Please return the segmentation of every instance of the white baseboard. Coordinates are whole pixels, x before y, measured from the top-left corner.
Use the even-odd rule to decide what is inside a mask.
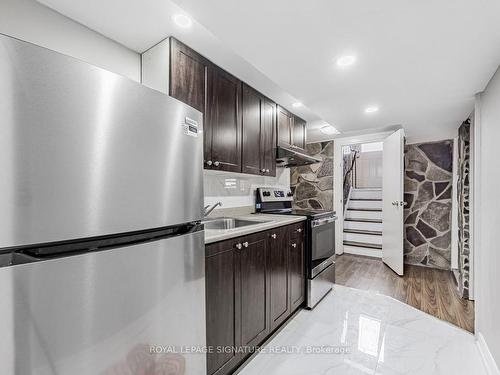
[[[476,342],[481,356],[486,369],[488,375],[500,375],[500,371],[493,357],[483,336],[480,332],[477,332],[476,337]]]
[[[352,254],[355,255],[359,255],[377,258],[382,258],[382,250],[377,249],[367,248],[358,247],[354,246],[344,245],[344,253]]]

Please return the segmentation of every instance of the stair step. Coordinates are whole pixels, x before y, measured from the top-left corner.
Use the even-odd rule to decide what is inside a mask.
[[[343,232],[345,233],[360,234],[373,235],[382,236],[382,231],[367,230],[353,229],[344,229]]]
[[[382,200],[356,200],[350,199],[348,203],[348,209],[376,209],[381,210],[383,204]]]
[[[380,219],[373,219],[355,218],[345,218],[344,221],[357,222],[374,223],[382,223],[382,220]]]
[[[377,211],[369,211],[355,210],[357,209],[351,210],[347,209],[345,213],[345,218],[347,219],[351,219],[356,220],[363,219],[378,220],[382,220],[382,212],[381,210]]]
[[[347,208],[348,211],[363,211],[378,212],[382,212],[382,209],[376,208]]]
[[[382,190],[380,189],[352,189],[351,192],[350,197],[353,199],[382,199]]]
[[[343,240],[346,241],[351,241],[364,244],[381,245],[382,243],[382,235],[372,234],[367,233],[367,234],[363,233],[349,232],[344,231],[343,234]]]
[[[355,241],[348,241],[344,240],[343,243],[345,245],[356,247],[367,248],[380,250],[382,249],[382,245],[381,244],[377,244],[363,243]]]
[[[369,257],[382,259],[383,254],[381,249],[376,249],[364,247],[360,247],[354,246],[344,245],[344,253]]]
[[[381,232],[383,229],[383,225],[381,221],[377,222],[375,219],[375,222],[365,221],[345,220],[343,224],[344,224],[344,229],[348,230],[369,231]]]

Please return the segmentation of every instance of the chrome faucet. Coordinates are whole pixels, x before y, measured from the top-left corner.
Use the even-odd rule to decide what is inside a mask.
[[[210,205],[205,206],[204,209],[204,217],[206,217],[218,206],[222,206],[222,204],[219,200],[219,202],[215,203],[211,208]]]

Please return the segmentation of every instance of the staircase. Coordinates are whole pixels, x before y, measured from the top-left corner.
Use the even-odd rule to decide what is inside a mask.
[[[382,189],[354,188],[351,191],[344,217],[343,243],[345,253],[382,258]]]

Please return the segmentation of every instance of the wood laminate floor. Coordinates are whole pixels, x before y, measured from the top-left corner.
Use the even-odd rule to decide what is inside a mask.
[[[360,289],[377,291],[410,305],[438,318],[449,322],[474,333],[474,301],[462,299],[459,295],[451,272],[412,265],[405,265],[404,276],[400,277],[395,273],[379,259],[348,254],[344,254],[336,257],[336,283],[345,286]]]

